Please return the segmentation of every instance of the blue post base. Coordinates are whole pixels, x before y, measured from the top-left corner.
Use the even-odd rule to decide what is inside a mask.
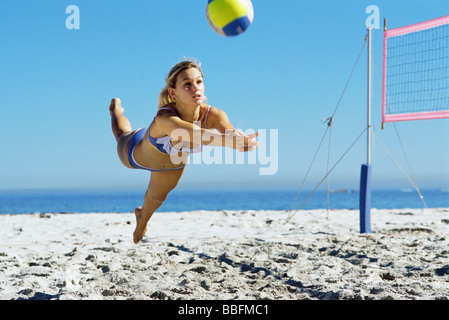
[[[363,164],[361,168],[360,191],[359,196],[360,224],[360,233],[371,233],[371,219],[370,215],[371,203],[371,165],[367,164]]]

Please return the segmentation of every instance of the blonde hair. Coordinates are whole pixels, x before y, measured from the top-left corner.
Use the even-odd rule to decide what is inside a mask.
[[[202,77],[203,75],[201,68],[200,69],[201,64],[195,59],[189,59],[185,58],[185,59],[179,62],[174,66],[172,67],[165,80],[166,84],[164,88],[161,91],[158,97],[158,108],[160,108],[167,105],[167,104],[175,102],[175,101],[170,95],[168,91],[169,88],[175,88],[176,86],[177,78],[178,74],[185,70],[192,68],[196,68],[201,74]]]

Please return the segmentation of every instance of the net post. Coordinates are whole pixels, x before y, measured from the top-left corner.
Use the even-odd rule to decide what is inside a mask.
[[[371,233],[371,217],[370,213],[371,205],[371,164],[362,164],[361,169],[360,192],[359,196],[360,224],[360,233]]]
[[[388,19],[384,18],[384,23],[383,44],[383,62],[382,83],[382,108],[381,106],[382,112],[382,129],[384,129],[385,118],[387,105],[386,104],[386,94],[387,64],[387,34],[386,30],[387,26],[387,20]]]
[[[367,163],[362,165],[361,172],[359,198],[360,226],[360,233],[371,233],[371,219],[370,215],[371,205],[371,134],[371,90],[372,86],[371,82],[372,78],[371,71],[371,38],[372,28],[370,27],[367,31],[368,66],[367,75],[368,73],[367,104]]]
[[[371,52],[371,48],[372,40],[371,42],[372,34],[372,27],[369,27],[367,33],[368,31],[368,39],[367,44],[368,42],[367,48],[368,52],[367,59],[368,57],[367,64],[368,68],[367,71],[368,77],[367,84],[368,82],[367,93],[367,164],[370,164],[371,158],[371,106],[372,84],[372,76],[371,59],[372,61]]]
[[[387,18],[384,18],[384,34],[387,30]],[[385,123],[383,120],[381,124],[381,129],[384,130],[385,124]],[[386,72],[384,68],[383,73],[385,73]],[[383,96],[385,94],[384,90],[383,92]],[[384,88],[385,84],[385,82],[383,85]],[[384,49],[385,51],[385,48]],[[384,63],[385,65],[385,62]],[[382,89],[383,91],[383,88]],[[383,118],[383,115],[382,116]]]

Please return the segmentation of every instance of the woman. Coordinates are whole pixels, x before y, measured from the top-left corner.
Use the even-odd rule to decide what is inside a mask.
[[[117,142],[117,149],[120,160],[127,167],[147,170],[151,171],[149,186],[145,194],[143,206],[135,208],[136,226],[133,236],[134,243],[139,243],[145,234],[147,223],[153,214],[167,198],[168,193],[176,187],[184,171],[190,153],[201,151],[202,145],[221,146],[237,149],[241,151],[252,151],[259,145],[255,139],[258,133],[247,136],[240,131],[235,130],[224,111],[203,103],[205,99],[204,90],[203,75],[198,63],[188,60],[184,60],[175,65],[170,71],[166,80],[166,85],[158,97],[159,109],[154,119],[148,128],[133,130],[129,121],[123,114],[120,98],[113,98],[109,108],[111,116],[112,130]]]

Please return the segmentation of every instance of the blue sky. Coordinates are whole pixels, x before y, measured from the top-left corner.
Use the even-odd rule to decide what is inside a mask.
[[[449,3],[445,0],[389,0],[381,1],[347,0],[343,1],[317,0],[254,0],[254,22],[244,34],[234,38],[224,38],[214,33],[208,25],[205,16],[206,0],[94,0],[1,0],[0,5],[0,59],[1,117],[0,190],[82,188],[102,190],[122,188],[141,189],[147,186],[149,173],[125,168],[117,158],[115,140],[111,132],[108,105],[112,97],[119,97],[134,128],[145,127],[151,123],[157,108],[157,97],[170,68],[184,57],[194,57],[201,61],[209,104],[226,110],[235,128],[278,131],[278,169],[275,175],[259,175],[262,164],[189,164],[179,188],[299,188],[326,127],[321,121],[332,114],[363,44],[366,32],[367,6],[378,5],[382,25],[386,16],[389,29],[449,14]],[[449,119],[397,123],[397,126],[418,183],[421,187],[447,188],[449,179]],[[366,52],[364,52],[337,112],[333,125],[331,165],[338,159],[366,125]],[[362,137],[329,177],[332,188],[358,188],[361,164],[366,162],[366,138]],[[373,151],[373,188],[412,187],[377,142]],[[377,136],[403,167],[407,168],[392,124],[380,129],[380,86],[373,75],[373,122]],[[327,139],[307,180],[306,187],[314,187],[325,174],[328,143]],[[382,29],[373,31],[373,54],[375,67],[380,76],[382,68]],[[66,7],[74,4],[80,9],[80,29],[66,29]]]

